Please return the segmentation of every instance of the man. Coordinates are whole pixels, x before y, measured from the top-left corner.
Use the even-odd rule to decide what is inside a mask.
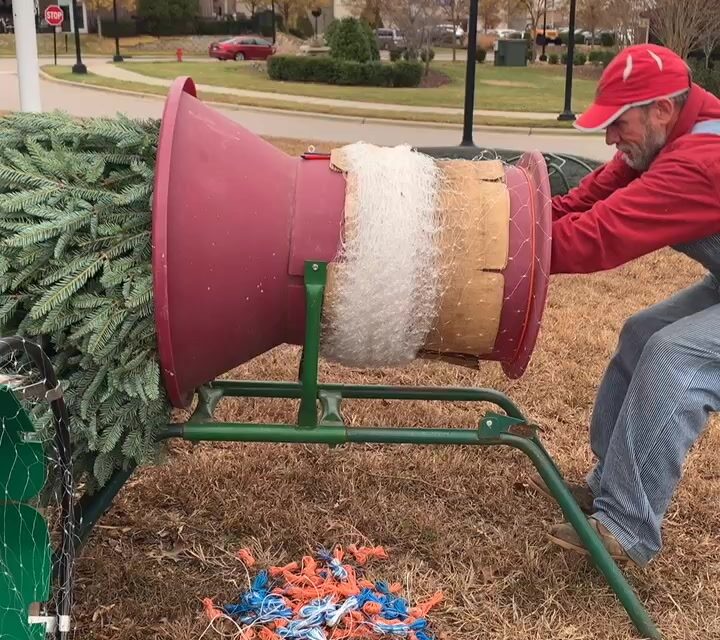
[[[598,462],[583,484],[569,486],[611,555],[617,560],[646,565],[661,549],[661,523],[680,478],[686,454],[705,428],[710,412],[720,410],[720,100],[693,83],[686,63],[667,48],[641,44],[624,49],[604,70],[593,105],[575,121],[577,128],[588,131],[605,130],[606,142],[619,150],[611,161],[588,176],[570,193],[553,199],[552,273],[589,273],[614,268],[661,248],[672,247],[702,264],[709,272],[699,283],[631,317],[622,329],[616,351],[600,384],[590,426],[590,444]],[[564,548],[585,553],[581,540],[568,523],[553,526],[548,538]],[[536,489],[548,493],[539,475],[530,479]]]

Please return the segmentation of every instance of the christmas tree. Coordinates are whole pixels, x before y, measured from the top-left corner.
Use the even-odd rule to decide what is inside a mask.
[[[90,490],[105,483],[114,471],[129,463],[144,464],[157,454],[156,434],[169,420],[171,408],[162,385],[156,347],[151,266],[151,202],[159,120],[142,121],[125,118],[77,120],[60,113],[47,114],[15,113],[0,119],[0,330],[3,335],[15,334],[42,341],[61,381],[72,420],[71,428],[75,470],[84,476]]]

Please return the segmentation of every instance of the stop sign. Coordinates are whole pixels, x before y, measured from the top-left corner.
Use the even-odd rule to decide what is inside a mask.
[[[56,5],[49,5],[45,10],[44,17],[48,25],[53,27],[60,26],[64,19],[64,14],[63,10],[60,6]]]

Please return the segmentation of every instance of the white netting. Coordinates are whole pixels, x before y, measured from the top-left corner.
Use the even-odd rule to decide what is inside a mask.
[[[347,201],[355,210],[347,211],[343,242],[336,262],[331,267],[330,276],[336,285],[325,327],[323,354],[327,359],[356,366],[401,365],[414,359],[431,327],[439,293],[440,274],[438,269],[439,249],[437,238],[440,230],[438,206],[440,171],[432,158],[412,151],[408,146],[383,148],[358,142],[343,148],[341,156],[333,159],[349,172],[348,190],[354,192]]]
[[[506,354],[519,346],[522,334],[517,323],[532,322],[528,311],[538,267],[534,256],[540,241],[534,221],[540,212],[530,213],[528,207],[544,207],[529,178],[516,170],[512,177],[507,176],[508,164],[495,155],[464,159],[434,158],[408,146],[384,147],[358,142],[332,151],[331,166],[345,175],[346,187],[343,232],[339,252],[329,267],[323,321],[321,355],[328,360],[355,367],[381,367],[406,364],[419,357],[438,357],[474,366],[498,344]],[[516,319],[501,324],[507,306]]]
[[[36,637],[44,637],[38,628],[44,629],[45,636],[63,640],[72,637],[71,609],[72,601],[72,581],[76,532],[73,517],[73,488],[68,425],[60,406],[61,391],[46,367],[48,363],[37,346],[18,338],[0,338],[0,629],[0,640]]]

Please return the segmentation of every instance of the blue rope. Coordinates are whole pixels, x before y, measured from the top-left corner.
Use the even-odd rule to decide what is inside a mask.
[[[317,552],[318,558],[324,561],[330,568],[333,574],[338,580],[347,581],[348,577],[349,577],[347,571],[343,566],[341,562],[334,557],[331,552],[321,547]]]

